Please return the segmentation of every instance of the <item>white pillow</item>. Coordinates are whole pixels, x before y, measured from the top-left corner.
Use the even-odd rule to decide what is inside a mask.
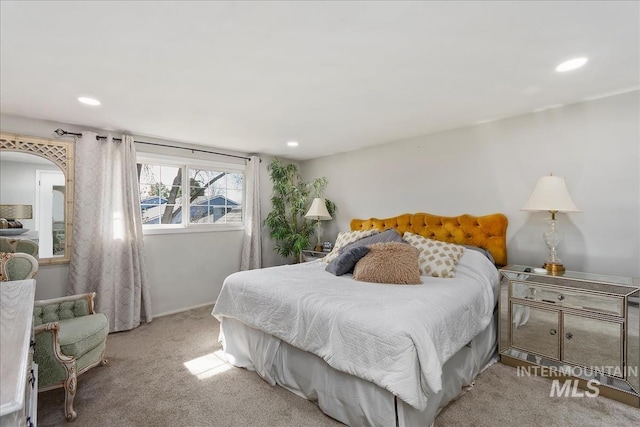
[[[369,230],[363,230],[340,232],[337,237],[333,250],[328,254],[321,259],[326,263],[329,263],[338,257],[340,249],[345,246],[356,241],[369,236],[379,233],[379,230],[375,229]]]
[[[403,239],[419,251],[419,264],[422,275],[445,278],[451,278],[455,277],[455,268],[458,261],[466,250],[463,246],[429,239],[419,235],[408,232],[404,232]]]

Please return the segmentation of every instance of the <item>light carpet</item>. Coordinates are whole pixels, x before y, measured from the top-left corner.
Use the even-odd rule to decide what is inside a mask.
[[[336,426],[341,424],[323,414],[314,404],[278,387],[271,387],[253,372],[224,365],[214,353],[222,348],[217,341],[219,324],[210,314],[212,307],[204,307],[172,315],[161,317],[134,330],[109,335],[107,346],[108,366],[94,368],[79,377],[75,406],[78,415],[74,424],[64,421],[64,394],[61,389],[40,393],[38,397],[38,426],[85,426],[230,426]],[[549,398],[550,381],[542,378],[516,377],[516,369],[496,363],[478,377],[474,387],[443,410],[436,420],[436,427],[471,426],[640,426],[640,410],[605,398]]]

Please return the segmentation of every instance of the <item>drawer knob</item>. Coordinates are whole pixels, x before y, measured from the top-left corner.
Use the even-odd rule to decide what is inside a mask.
[[[566,333],[565,337],[569,340],[573,338],[573,334],[571,332],[567,332],[569,333]]]
[[[549,335],[555,335],[557,334],[557,330],[555,329],[550,329],[549,333],[551,334]]]
[[[565,299],[565,296],[561,294],[558,295],[558,300],[562,301],[563,300]]]

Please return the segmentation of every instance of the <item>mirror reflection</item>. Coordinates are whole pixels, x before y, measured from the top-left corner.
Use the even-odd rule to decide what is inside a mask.
[[[15,239],[28,239],[37,242],[39,246],[39,259],[48,258],[65,257],[65,180],[64,172],[52,162],[36,155],[9,151],[0,151],[0,200],[2,215],[17,216],[13,218],[3,218],[0,230],[0,237]]]

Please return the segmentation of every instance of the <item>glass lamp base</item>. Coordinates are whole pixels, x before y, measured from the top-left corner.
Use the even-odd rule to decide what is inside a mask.
[[[317,232],[316,230],[317,241],[315,246],[314,249],[316,252],[322,252],[322,225],[320,220],[318,220],[316,224],[316,226]]]
[[[563,239],[558,226],[558,222],[555,218],[555,214],[552,211],[552,219],[548,221],[548,230],[543,234],[545,242],[549,250],[549,253],[543,266],[551,275],[564,273],[565,269],[559,256],[557,250]]]
[[[557,275],[561,274],[565,272],[565,268],[563,264],[551,263],[545,262],[543,266],[549,273],[553,275]]]

